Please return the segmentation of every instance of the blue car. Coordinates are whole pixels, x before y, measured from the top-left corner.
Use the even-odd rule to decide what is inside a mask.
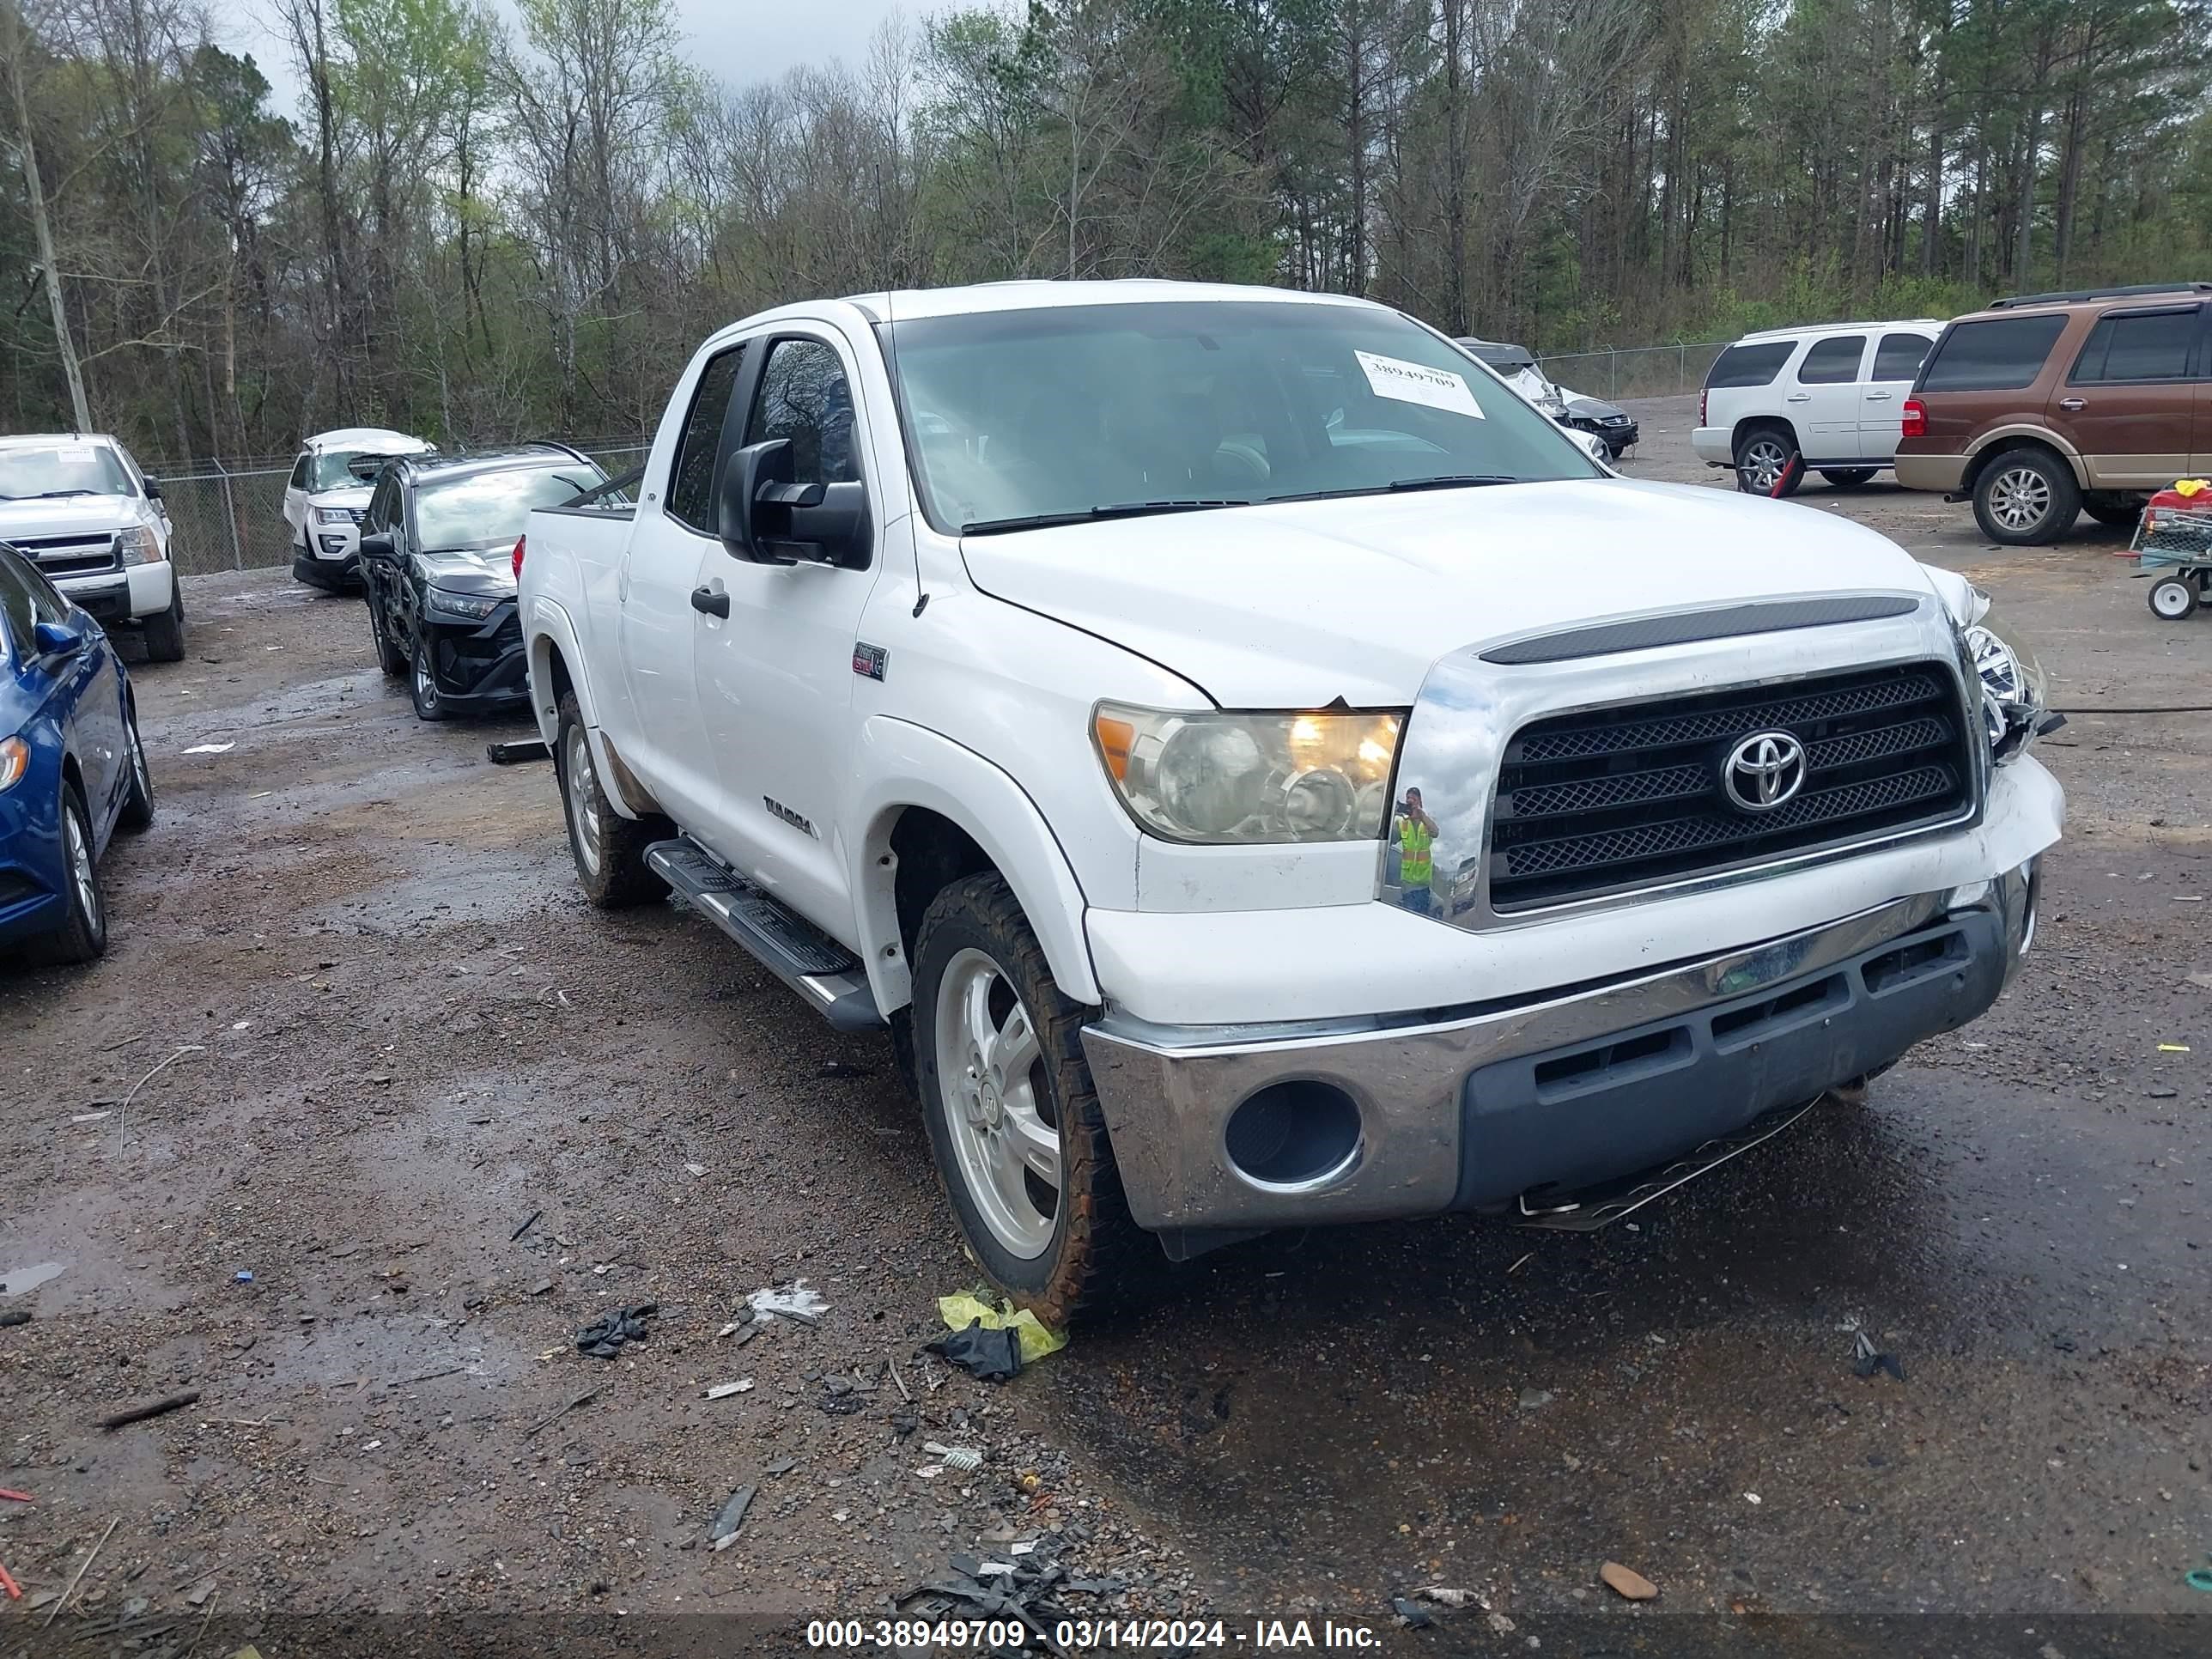
[[[151,781],[138,732],[130,678],[99,623],[69,600],[12,548],[0,543],[0,967],[39,958],[70,963],[88,962],[104,953],[108,933],[97,865],[115,830],[143,830],[154,817]]]

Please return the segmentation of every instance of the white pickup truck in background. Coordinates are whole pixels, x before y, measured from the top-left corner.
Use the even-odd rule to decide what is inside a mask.
[[[1443,335],[1373,303],[1272,290],[1127,283],[1006,284],[793,305],[716,333],[683,373],[629,507],[544,508],[529,520],[520,593],[536,717],[554,751],[579,878],[601,906],[681,894],[842,1028],[887,1026],[920,1098],[954,1218],[990,1277],[1052,1323],[1153,1263],[1276,1228],[1468,1210],[1570,1224],[1614,1218],[1986,1010],[2016,969],[2035,927],[2038,858],[2060,835],[2061,791],[2027,750],[2045,720],[2039,672],[1971,586],[1844,520],[1774,502],[1620,479]]]

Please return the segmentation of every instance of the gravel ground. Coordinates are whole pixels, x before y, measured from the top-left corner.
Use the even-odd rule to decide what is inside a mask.
[[[33,1316],[0,1334],[0,1555],[27,1597],[0,1611],[0,1655],[139,1637],[138,1653],[202,1651],[349,1652],[558,1650],[601,1638],[634,1650],[766,1651],[806,1617],[881,1613],[889,1595],[1022,1542],[1095,1585],[1072,1610],[1229,1615],[1233,1647],[1257,1614],[1367,1625],[1389,1652],[1561,1636],[1553,1650],[1649,1651],[1656,1632],[1796,1651],[1927,1650],[1936,1626],[1816,1623],[1823,1616],[2002,1615],[2007,1642],[2043,1620],[2057,1652],[2150,1652],[2193,1638],[2185,1573],[2212,1551],[2205,1200],[2196,1186],[2212,1041],[2199,1028],[2212,975],[2204,717],[2078,717],[2041,751],[2069,787],[2070,820],[2030,969],[1987,1019],[1917,1051],[1858,1108],[1827,1104],[1784,1139],[1603,1235],[1527,1234],[1467,1218],[1260,1240],[1183,1269],[1167,1299],[994,1388],[921,1355],[939,1296],[969,1281],[885,1043],[832,1034],[714,933],[672,908],[601,916],[576,895],[548,768],[486,763],[501,725],[422,726],[371,662],[358,604],[311,596],[272,571],[194,583],[189,660],[136,669],[161,817],[107,861],[114,944],[96,969],[0,974],[8,1109],[0,1116],[0,1309]],[[2044,650],[2062,707],[2212,702],[2212,620],[2160,623],[2095,526],[2051,550],[1989,549],[1964,508],[1887,487],[1814,487],[1803,505],[1846,514],[1974,578]],[[1649,401],[1633,476],[1726,484],[1687,455],[1692,398]],[[816,1323],[736,1321],[753,1290],[805,1279],[829,1304]],[[573,1346],[586,1321],[648,1301],[650,1339],[601,1360]],[[1425,1583],[1478,1593],[1418,1632],[1392,1624],[1390,1597]],[[100,1415],[185,1388],[197,1405],[109,1433]],[[1635,1608],[1598,1583],[1608,1559],[1656,1582],[1660,1601]],[[1850,1374],[1855,1329],[1900,1358],[1905,1380]],[[741,1486],[758,1488],[733,1546],[708,1547],[714,1513]],[[981,1468],[924,1477],[928,1441],[977,1448]],[[97,1543],[74,1604],[43,1637],[47,1613]]]

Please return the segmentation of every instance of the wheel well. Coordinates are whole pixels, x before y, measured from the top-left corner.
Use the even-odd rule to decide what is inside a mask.
[[[561,698],[573,690],[573,681],[558,644],[549,640],[547,644],[549,679],[552,702],[556,707]]]
[[[1993,442],[1972,458],[1960,486],[1960,491],[1970,493],[1977,487],[1979,478],[2003,456],[2019,452],[2039,452],[2073,477],[2073,465],[2054,445],[2029,437],[2014,435]]]
[[[63,781],[76,795],[81,803],[86,803],[89,811],[88,796],[78,763],[74,755],[64,754],[61,768]]]
[[[1731,431],[1731,453],[1740,448],[1748,435],[1756,429],[1773,429],[1785,434],[1794,449],[1802,450],[1792,424],[1785,418],[1771,416],[1753,416],[1739,421]]]
[[[894,898],[902,951],[910,963],[921,918],[936,896],[952,883],[969,875],[995,871],[996,866],[976,842],[951,820],[926,807],[912,806],[904,809],[892,830],[889,844],[896,859]]]

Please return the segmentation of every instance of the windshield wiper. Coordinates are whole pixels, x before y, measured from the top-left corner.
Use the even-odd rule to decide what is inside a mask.
[[[1434,489],[1515,484],[1524,481],[1516,476],[1494,474],[1462,474],[1395,480],[1386,485],[1357,486],[1267,497],[1267,503],[1340,499],[1387,493],[1401,493]]]
[[[52,499],[92,495],[98,492],[88,489],[75,488],[70,489],[42,491],[27,499]]]
[[[964,523],[961,527],[962,534],[987,534],[1035,528],[1049,527],[1113,519],[1139,517],[1253,505],[1249,499],[1210,498],[1139,501],[1096,506],[1078,511],[1026,515]]]

